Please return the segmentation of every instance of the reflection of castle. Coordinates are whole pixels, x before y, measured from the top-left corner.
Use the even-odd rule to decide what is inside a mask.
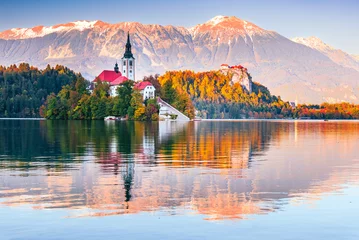
[[[222,64],[220,69],[223,74],[233,74],[231,82],[233,84],[238,83],[245,89],[250,93],[252,92],[252,78],[250,74],[248,73],[247,69],[240,65],[232,66],[227,65],[229,64]]]

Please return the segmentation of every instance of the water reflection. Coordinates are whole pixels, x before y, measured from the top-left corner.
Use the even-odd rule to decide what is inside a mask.
[[[233,122],[201,122],[181,123],[170,122],[150,123],[128,122],[78,121],[0,121],[0,175],[0,206],[15,206],[30,204],[35,209],[58,208],[72,209],[71,216],[99,216],[138,213],[144,211],[163,211],[173,214],[187,214],[189,212],[206,215],[208,219],[242,219],[249,215],[266,213],[276,211],[286,204],[315,201],[326,193],[339,193],[344,184],[357,184],[359,164],[357,154],[359,122],[267,122],[263,121]]]

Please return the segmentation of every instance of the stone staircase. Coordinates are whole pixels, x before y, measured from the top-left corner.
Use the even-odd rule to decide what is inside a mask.
[[[189,118],[181,112],[163,100],[159,97],[157,99],[157,103],[159,104],[160,108],[160,112],[159,114],[161,118],[167,119],[171,119],[169,115],[177,115],[176,121],[190,121],[190,118]]]

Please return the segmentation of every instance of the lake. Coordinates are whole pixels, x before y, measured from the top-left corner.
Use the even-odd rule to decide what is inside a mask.
[[[151,123],[131,122],[19,120],[0,120],[0,239],[191,239],[359,239],[359,121],[212,121],[190,122],[155,122]]]

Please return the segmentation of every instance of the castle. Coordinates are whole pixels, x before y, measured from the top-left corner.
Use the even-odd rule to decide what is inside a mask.
[[[120,85],[129,79],[136,82],[134,88],[139,91],[140,91],[143,96],[144,100],[151,98],[155,98],[155,87],[149,82],[136,81],[135,77],[136,75],[135,59],[131,49],[130,35],[128,32],[127,38],[127,42],[125,46],[125,52],[121,60],[121,65],[122,73],[120,72],[119,67],[117,62],[115,63],[114,70],[103,70],[100,75],[93,80],[94,84],[96,81],[107,82],[110,86],[109,92],[110,96],[117,96],[117,88],[122,86]]]
[[[239,83],[242,87],[250,93],[252,92],[252,84],[253,84],[251,75],[248,73],[247,69],[240,65],[232,66],[227,65],[229,64],[222,64],[220,68],[220,70],[223,74],[227,75],[229,74],[233,74],[231,81],[231,84]]]

